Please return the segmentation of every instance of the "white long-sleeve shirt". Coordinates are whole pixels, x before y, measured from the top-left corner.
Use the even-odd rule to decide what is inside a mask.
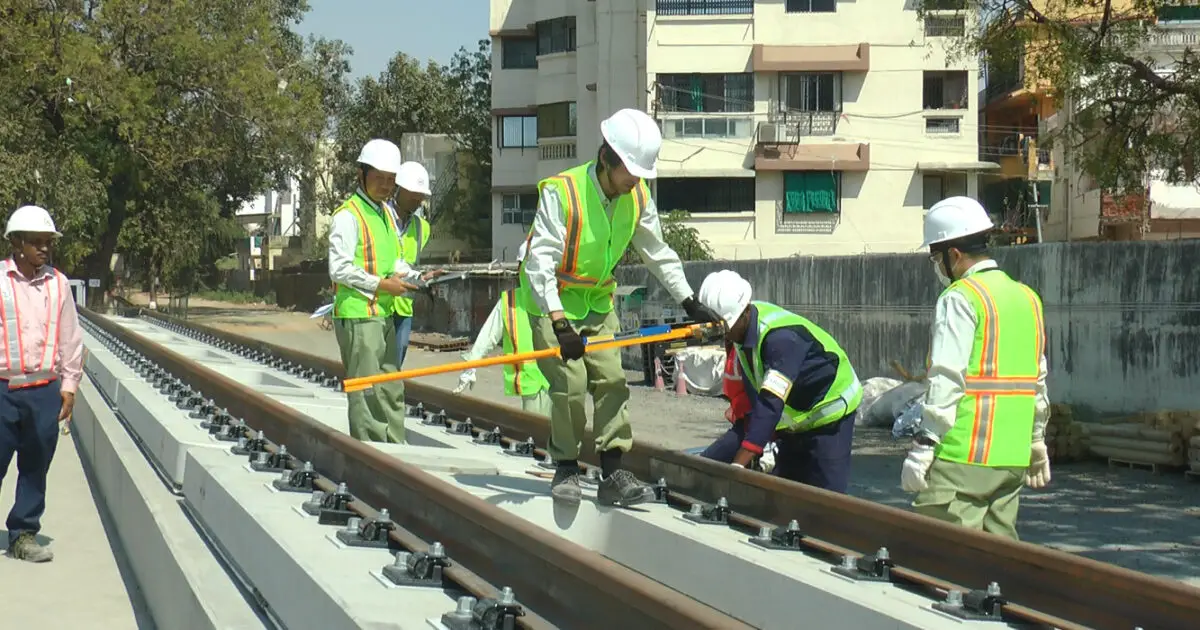
[[[377,275],[368,273],[365,269],[355,263],[355,252],[359,245],[358,239],[360,230],[357,218],[353,212],[334,213],[329,232],[328,263],[330,280],[336,283],[352,287],[368,295],[374,295],[382,278]],[[397,258],[395,274],[401,274],[406,281],[413,279],[412,274],[421,275],[405,263],[401,268],[402,259]],[[379,211],[380,207],[360,189],[356,192],[373,210]],[[388,212],[394,212],[389,207]]]
[[[555,188],[546,187],[540,196],[538,210],[533,222],[531,246],[524,265],[535,302],[544,314],[562,310],[556,273],[562,259],[566,230],[562,209],[563,201]],[[632,238],[631,245],[655,277],[662,283],[678,303],[692,296],[693,292],[685,276],[682,264],[677,254],[664,242],[656,205],[652,197],[648,199]],[[601,198],[605,209],[611,219],[615,199],[606,199],[597,181],[594,163],[587,172]]]
[[[966,298],[958,292],[943,292],[936,305],[928,374],[929,386],[922,407],[921,429],[928,431],[940,439],[956,424],[957,408],[966,388],[965,375],[973,348],[977,319],[973,308]],[[1044,352],[1040,359],[1035,398],[1035,418],[1032,439],[1036,441],[1043,439],[1050,408],[1046,386],[1047,364]],[[970,267],[963,277],[985,270],[999,267],[994,260],[984,260]]]
[[[505,307],[502,299],[497,301],[483,325],[474,343],[468,352],[463,355],[463,360],[469,361],[483,358],[503,341],[504,326],[503,321]]]

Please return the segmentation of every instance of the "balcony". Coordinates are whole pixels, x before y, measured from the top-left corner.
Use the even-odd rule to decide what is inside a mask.
[[[931,14],[924,17],[924,34],[926,38],[943,37],[961,37],[965,35],[966,25],[966,20],[965,16],[957,15],[943,15]]]
[[[655,7],[657,16],[705,16],[728,15],[753,15],[754,0],[656,0]]]
[[[1181,52],[1186,49],[1191,49],[1195,51],[1200,51],[1200,28],[1160,28],[1149,32],[1144,44],[1147,51],[1164,53],[1173,52]]]
[[[836,132],[837,124],[841,116],[840,112],[826,111],[805,112],[801,111],[787,111],[772,114],[768,121],[760,122],[757,129],[757,143],[763,145],[799,144],[802,137],[821,136],[831,136]]]
[[[576,158],[576,149],[577,145],[576,138],[561,138],[541,139],[538,141],[539,149],[539,159],[542,161],[553,160],[572,160]]]
[[[833,135],[840,112],[806,112],[797,119],[794,112],[790,112],[785,116],[758,123],[753,167],[760,171],[831,170],[844,171],[867,171],[870,166],[870,146],[865,143],[849,143],[830,140],[818,142],[812,141],[804,142],[805,138],[828,136]]]

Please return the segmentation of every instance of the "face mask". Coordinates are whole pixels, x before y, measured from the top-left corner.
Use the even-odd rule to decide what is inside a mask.
[[[933,260],[932,262],[936,276],[943,287],[948,287],[952,282],[952,280],[944,274],[943,267],[938,260]]]

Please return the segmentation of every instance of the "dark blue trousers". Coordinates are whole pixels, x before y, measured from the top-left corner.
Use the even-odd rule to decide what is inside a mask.
[[[778,449],[775,467],[771,474],[794,481],[836,492],[846,493],[849,479],[855,412],[836,422],[808,431],[799,433],[777,432],[775,438]],[[700,456],[731,464],[741,446],[745,433],[744,420],[739,420],[724,434],[702,452]]]
[[[12,390],[0,382],[0,484],[15,454],[17,461],[18,475],[15,496],[15,503],[6,520],[10,546],[21,532],[37,533],[40,529],[40,517],[44,514],[48,471],[56,449],[59,433],[58,415],[62,406],[60,381],[56,381],[43,386]]]
[[[412,317],[407,317],[393,314],[392,318],[396,333],[396,341],[398,350],[397,361],[397,370],[402,369],[409,343],[410,336],[412,328]]]

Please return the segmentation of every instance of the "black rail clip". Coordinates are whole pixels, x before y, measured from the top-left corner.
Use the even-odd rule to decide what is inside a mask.
[[[337,539],[350,547],[389,548],[389,532],[396,527],[387,509],[381,509],[375,518],[362,521],[357,517],[350,518],[343,529],[339,530],[336,534]]]
[[[873,555],[865,555],[857,558],[847,555],[842,557],[842,561],[840,565],[832,567],[832,571],[837,574],[857,581],[878,582],[890,582],[890,568],[894,566],[886,547],[882,547]]]
[[[447,419],[444,409],[436,413],[430,413],[421,409],[419,404],[418,406],[418,412],[422,420],[422,424],[428,426],[446,426]]]
[[[726,497],[720,497],[715,505],[707,507],[700,503],[693,503],[688,513],[683,514],[684,519],[701,524],[719,524],[723,525],[728,524],[728,519],[730,511]]]
[[[426,552],[409,553],[405,552],[397,552],[393,564],[386,566],[382,569],[382,575],[395,584],[401,586],[418,586],[438,588],[445,588],[444,569],[451,566],[442,544],[434,541]]]
[[[276,490],[284,492],[311,492],[313,488],[313,483],[317,476],[310,461],[305,463],[301,469],[284,471],[280,478],[273,481],[272,484]]]
[[[464,421],[458,422],[450,422],[446,428],[446,432],[462,435],[473,436],[473,425],[471,420],[468,416]]]
[[[252,455],[266,450],[266,441],[261,430],[253,438],[247,439],[239,438],[238,442],[235,446],[231,447],[231,452],[236,455]]]
[[[761,527],[758,535],[750,538],[749,543],[771,550],[778,550],[799,551],[804,549],[802,543],[803,537],[797,520],[791,520],[786,527]]]
[[[208,429],[210,434],[216,434],[221,432],[225,426],[232,423],[233,417],[224,409],[218,409],[210,413],[208,419],[201,421],[200,426],[203,428]]]
[[[524,442],[515,441],[509,443],[509,448],[503,451],[507,455],[522,457],[535,457],[535,452],[536,446],[531,436]]]
[[[327,494],[318,490],[314,490],[311,499],[302,505],[303,511],[311,515],[318,516],[318,522],[323,525],[345,525],[351,518],[357,516],[347,508],[352,499],[347,490],[346,484],[342,481],[333,494]]]
[[[225,441],[236,442],[247,436],[248,429],[240,419],[234,419],[231,423],[225,426],[221,431],[213,436],[219,441]]]
[[[203,401],[194,408],[188,415],[194,419],[210,419],[215,415],[218,409],[214,401],[210,399]],[[200,426],[207,428],[203,420]]]
[[[479,444],[496,445],[500,445],[502,442],[502,435],[500,427],[495,427],[489,431],[481,431],[476,437],[474,441]]]
[[[293,458],[287,451],[286,445],[280,445],[274,453],[269,453],[262,451],[250,454],[250,465],[252,469],[258,472],[279,472],[286,471]]]
[[[469,596],[459,597],[455,611],[442,615],[441,622],[450,630],[515,630],[517,618],[525,615],[523,608],[516,600],[510,587],[504,587],[498,599],[487,598],[479,600]]]
[[[659,478],[652,488],[654,495],[653,503],[658,503],[665,504],[669,502],[670,491],[665,478]]]
[[[972,590],[966,593],[956,590],[948,591],[945,601],[933,604],[933,609],[961,619],[973,621],[989,621],[998,622],[1002,621],[1002,607],[1008,603],[1003,597],[998,583],[992,581],[986,590]]]

